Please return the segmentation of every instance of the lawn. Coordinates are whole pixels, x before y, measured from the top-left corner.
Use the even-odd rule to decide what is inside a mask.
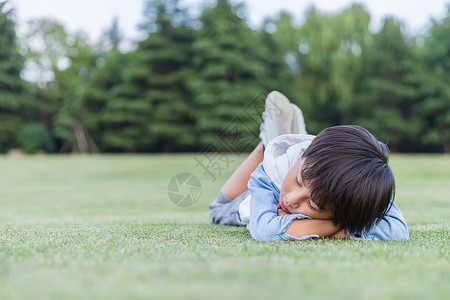
[[[349,299],[445,299],[450,293],[449,229],[450,219],[450,155],[392,155],[391,162],[397,185],[396,202],[402,210],[410,229],[410,240],[406,242],[376,242],[342,241],[326,239],[278,243],[253,241],[245,228],[212,225],[207,215],[208,205],[229,175],[244,157],[228,155],[231,164],[206,175],[197,162],[198,154],[177,155],[28,156],[16,158],[0,155],[0,299],[147,299],[221,299],[319,299],[326,298]],[[195,174],[202,184],[202,193],[198,202],[190,207],[177,207],[169,200],[167,189],[171,177],[184,172]]]

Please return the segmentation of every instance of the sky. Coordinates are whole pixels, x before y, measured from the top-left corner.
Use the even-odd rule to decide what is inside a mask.
[[[90,38],[91,42],[96,42],[105,30],[110,27],[114,18],[118,18],[121,32],[128,41],[138,41],[142,36],[136,25],[142,22],[143,0],[9,0],[9,6],[15,8],[15,12],[19,36],[25,32],[27,21],[34,18],[51,18],[64,24],[69,32],[84,31]],[[404,23],[404,30],[408,33],[415,34],[423,32],[430,23],[430,19],[440,19],[445,15],[446,5],[450,5],[450,0],[304,0],[230,0],[234,3],[245,3],[247,19],[251,28],[257,28],[265,17],[276,17],[282,9],[294,15],[297,24],[301,24],[307,8],[312,4],[320,11],[327,13],[336,13],[343,9],[348,7],[354,2],[362,3],[371,15],[371,31],[377,31],[381,26],[384,16],[392,16]],[[195,15],[202,7],[211,5],[215,0],[180,0],[181,5],[189,8]]]

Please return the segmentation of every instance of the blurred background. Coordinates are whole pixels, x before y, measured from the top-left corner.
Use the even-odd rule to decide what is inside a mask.
[[[308,131],[314,135],[326,127],[342,124],[356,124],[366,127],[395,152],[450,152],[450,1],[275,1],[184,1],[170,0],[88,1],[26,0],[0,1],[0,153],[24,153],[173,152],[199,152],[213,142],[216,151],[230,151],[229,144],[224,139],[224,131],[231,126],[256,146],[260,119],[254,119],[262,112],[265,95],[272,90],[279,90],[303,109]]]

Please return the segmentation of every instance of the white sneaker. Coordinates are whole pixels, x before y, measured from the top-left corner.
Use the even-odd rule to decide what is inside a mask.
[[[290,103],[293,109],[293,116],[291,125],[292,125],[291,129],[291,133],[296,134],[307,134],[306,128],[302,112],[300,108],[294,104]]]
[[[274,138],[280,135],[292,133],[292,120],[294,115],[294,111],[288,99],[281,93],[277,91],[273,91],[266,96],[265,106],[265,110],[262,115],[263,119],[263,122],[260,127],[260,134],[259,136],[262,142],[264,147]]]

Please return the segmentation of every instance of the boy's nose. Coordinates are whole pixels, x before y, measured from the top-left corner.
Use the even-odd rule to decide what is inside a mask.
[[[293,208],[296,208],[297,205],[296,201],[291,197],[289,197],[285,199],[285,203],[288,207],[289,206]]]
[[[298,208],[299,204],[299,201],[290,197],[285,200],[287,206],[288,205],[290,207],[294,208]]]

